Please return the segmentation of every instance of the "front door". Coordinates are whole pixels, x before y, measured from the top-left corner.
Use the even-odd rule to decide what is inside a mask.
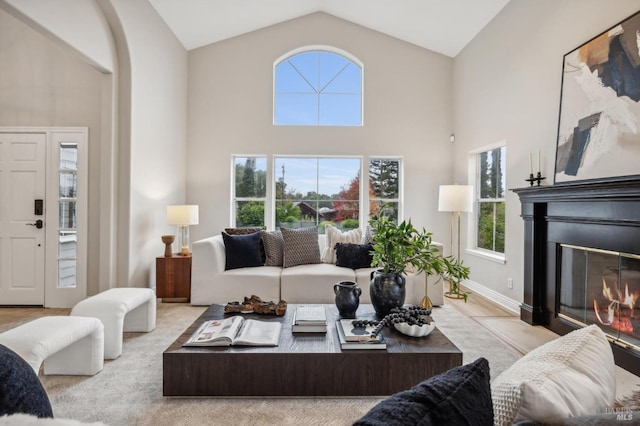
[[[45,287],[44,273],[45,255],[44,204],[40,206],[40,211],[36,211],[36,200],[44,200],[45,194],[46,135],[42,133],[0,133],[0,305],[44,305]]]

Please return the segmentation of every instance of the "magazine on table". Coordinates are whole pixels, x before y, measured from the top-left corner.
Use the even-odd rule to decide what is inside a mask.
[[[247,319],[240,316],[233,316],[223,319],[205,321],[182,346],[229,346],[233,345],[256,346],[277,346],[281,328],[281,324],[277,322],[260,321],[252,319]]]
[[[327,322],[326,313],[324,306],[312,306],[306,305],[304,306],[297,306],[294,312],[294,320],[293,324],[299,326],[326,326]]]
[[[336,328],[341,345],[341,349],[386,349],[386,343],[382,335],[380,334],[375,337],[371,336],[371,331],[373,330],[373,326],[362,326],[354,327],[351,323],[352,320],[340,320],[336,322]],[[359,333],[368,333],[368,335],[362,335]],[[348,337],[352,340],[347,340]]]

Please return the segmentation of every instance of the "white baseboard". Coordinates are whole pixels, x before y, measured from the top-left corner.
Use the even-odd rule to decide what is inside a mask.
[[[480,295],[499,305],[505,309],[519,316],[520,314],[520,307],[521,303],[516,301],[478,283],[471,280],[464,280],[463,286],[472,292]]]

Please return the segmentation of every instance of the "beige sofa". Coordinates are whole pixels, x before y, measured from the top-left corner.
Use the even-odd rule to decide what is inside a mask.
[[[355,281],[362,290],[360,303],[370,303],[369,286],[371,273],[375,268],[350,269],[326,263],[302,265],[287,268],[271,266],[247,267],[225,271],[225,246],[221,234],[193,242],[191,297],[191,305],[209,305],[215,303],[224,304],[231,301],[242,301],[245,296],[256,295],[267,301],[285,300],[289,303],[335,303],[333,284],[342,281]],[[406,304],[419,304],[425,294],[425,275],[408,274],[406,281]],[[428,295],[435,306],[443,304],[443,289],[442,280],[438,281],[438,277],[428,276]],[[319,235],[318,242],[321,254],[325,244],[325,235]],[[442,253],[442,244],[434,243]]]

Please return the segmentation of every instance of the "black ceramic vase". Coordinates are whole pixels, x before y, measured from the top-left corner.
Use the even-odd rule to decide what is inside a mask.
[[[341,317],[346,318],[355,318],[359,303],[359,299],[362,290],[358,288],[356,282],[347,281],[343,281],[334,285],[335,302]]]
[[[378,317],[382,318],[388,314],[392,308],[403,306],[406,293],[404,276],[396,273],[385,273],[380,270],[371,271],[370,294],[371,301]]]

